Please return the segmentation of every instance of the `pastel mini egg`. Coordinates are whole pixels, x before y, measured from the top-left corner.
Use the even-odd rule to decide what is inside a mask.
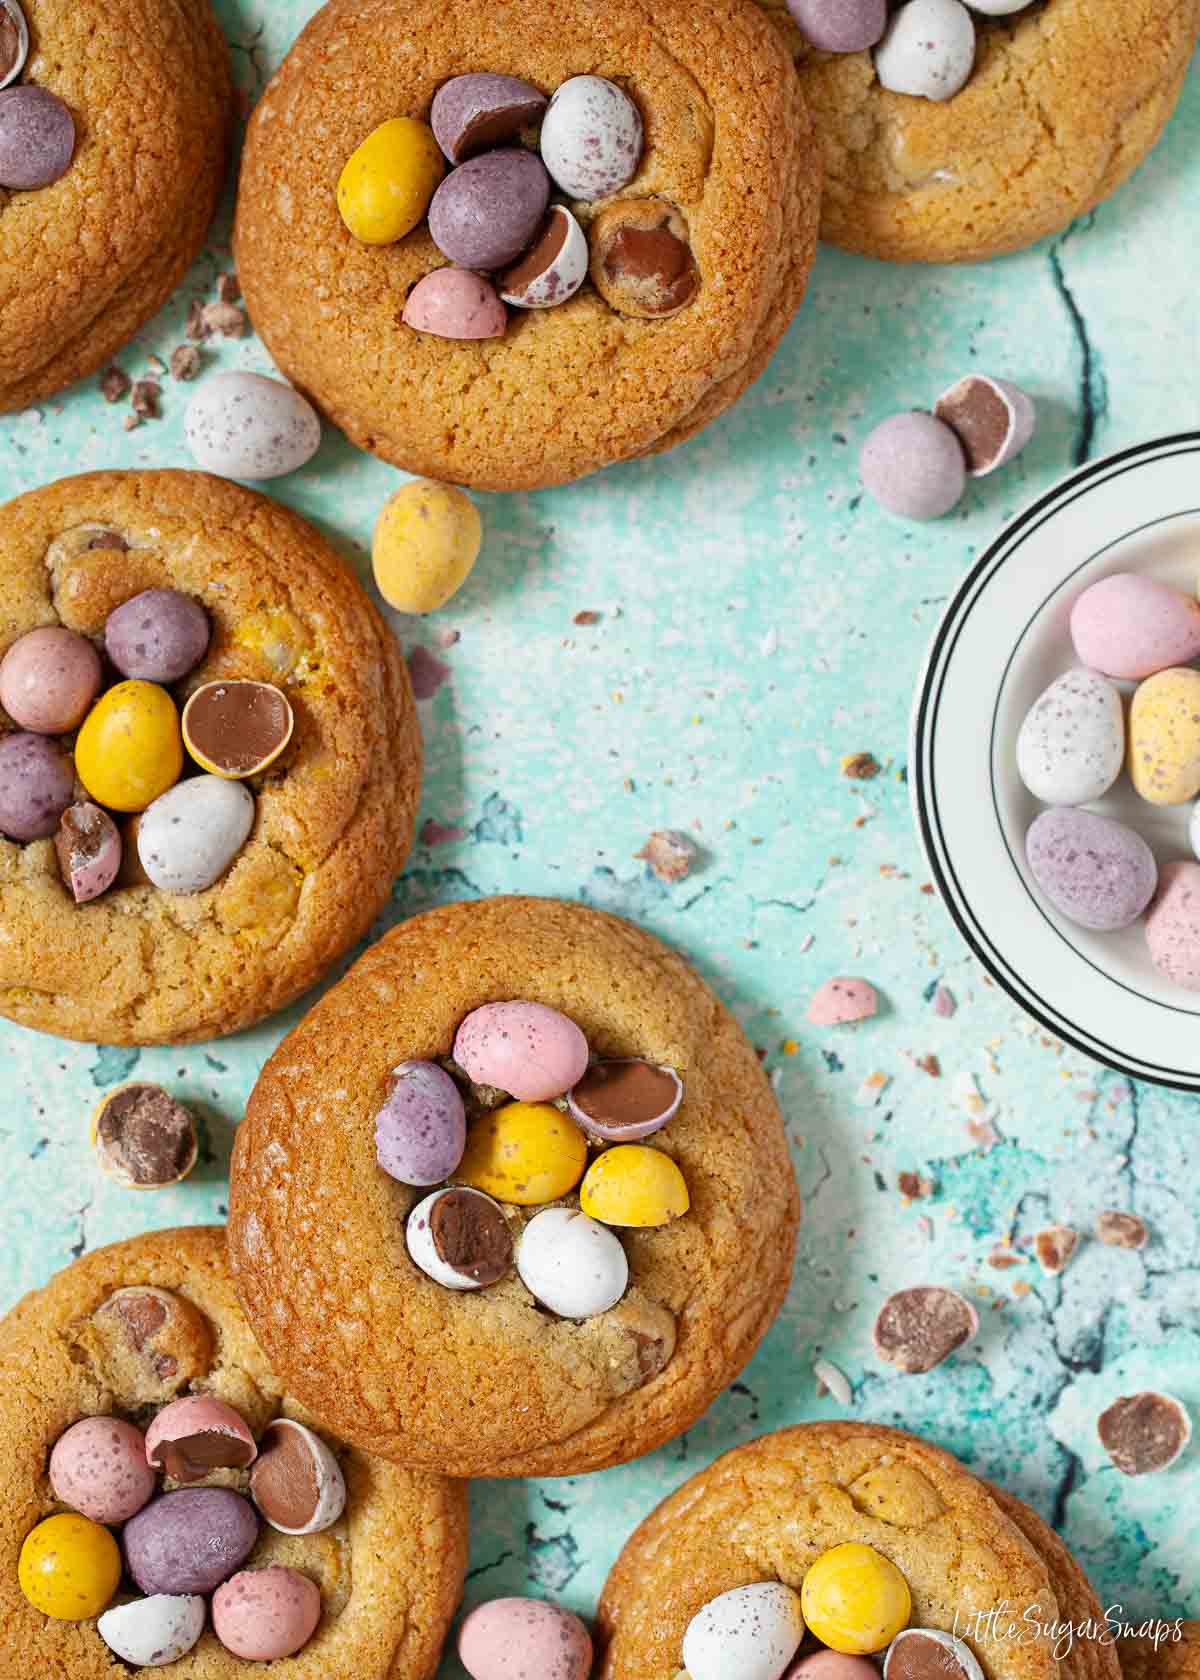
[[[438,1190],[418,1203],[409,1214],[405,1229],[406,1246],[412,1261],[434,1281],[452,1290],[475,1290],[488,1287],[506,1276],[512,1264],[513,1238],[502,1209],[492,1197],[474,1187],[457,1185]]]
[[[531,83],[515,77],[488,72],[474,72],[453,77],[439,88],[432,102],[430,124],[439,145],[451,163],[460,163],[477,152],[515,141],[523,130],[539,122],[547,104],[546,96]]]
[[[180,680],[199,664],[208,650],[211,632],[207,614],[200,602],[180,591],[168,588],[155,588],[140,592],[114,609],[107,618],[104,631],[105,647],[109,660],[123,676],[166,684]]]
[[[580,1188],[580,1207],[585,1213],[605,1224],[633,1228],[659,1227],[687,1213],[691,1202],[685,1180],[679,1166],[661,1150],[638,1144],[622,1144],[601,1152],[590,1165]]]
[[[588,242],[577,220],[565,206],[553,205],[534,243],[499,280],[500,295],[505,302],[524,309],[548,308],[565,302],[577,292],[588,275],[590,259]]]
[[[593,1063],[566,1096],[571,1115],[590,1137],[607,1142],[633,1142],[657,1133],[673,1118],[683,1100],[684,1084],[675,1070],[638,1058],[622,1058]]]
[[[113,1607],[98,1619],[97,1632],[117,1657],[136,1667],[165,1666],[182,1658],[196,1645],[204,1629],[207,1610],[206,1600],[200,1595],[156,1594]]]
[[[124,1522],[146,1504],[156,1490],[156,1475],[147,1461],[145,1438],[135,1426],[111,1415],[82,1418],[58,1437],[49,1460],[49,1479],[55,1498],[96,1522],[109,1525]]]
[[[307,463],[319,448],[321,437],[320,421],[311,405],[294,388],[268,376],[242,371],[213,372],[198,385],[185,414],[185,438],[194,459],[200,468],[222,477],[260,481],[286,476]]]
[[[822,1554],[808,1569],[800,1590],[804,1619],[815,1637],[831,1649],[849,1655],[868,1655],[885,1649],[911,1619],[911,1596],[907,1581],[895,1563],[871,1546],[855,1542],[836,1546]]]
[[[1149,954],[1155,966],[1175,984],[1188,991],[1200,991],[1200,864],[1179,860],[1164,864],[1160,874],[1157,892],[1148,910],[1145,931]]]
[[[247,841],[255,820],[255,799],[242,783],[211,775],[189,777],[155,800],[142,815],[137,834],[137,854],[148,879],[161,890],[179,895],[205,891],[223,877]]]
[[[507,328],[507,311],[494,286],[486,279],[468,270],[450,267],[436,269],[419,280],[409,293],[404,305],[402,319],[413,330],[449,339],[468,341],[503,337]]]
[[[1129,769],[1134,788],[1143,799],[1155,805],[1172,805],[1187,802],[1200,793],[1200,671],[1182,668],[1161,671],[1143,681],[1134,694],[1129,713]]]
[[[1121,696],[1112,683],[1091,670],[1075,669],[1056,679],[1036,700],[1021,725],[1016,744],[1017,769],[1023,783],[1034,796],[1050,805],[1071,806],[1086,804],[1101,797],[1119,777],[1125,758],[1125,725]]]
[[[806,1017],[811,1024],[823,1027],[851,1024],[874,1017],[879,1011],[878,993],[867,980],[846,976],[836,976],[824,982],[812,996]]]
[[[823,1648],[798,1658],[786,1672],[783,1680],[879,1680],[879,1668],[867,1658],[850,1655]],[[927,1680],[935,1680],[931,1674]]]
[[[896,414],[879,423],[865,439],[860,454],[860,474],[866,492],[886,511],[900,517],[924,521],[940,518],[954,508],[962,498],[966,484],[966,462],[962,446],[949,426],[931,414],[915,410]]]
[[[189,1487],[165,1493],[153,1500],[124,1525],[122,1540],[128,1570],[143,1594],[209,1594],[239,1568],[254,1547],[259,1533],[259,1520],[250,1502],[230,1489],[219,1487]]]
[[[221,1643],[235,1655],[250,1661],[275,1661],[294,1655],[310,1641],[321,1617],[321,1598],[319,1588],[309,1577],[292,1568],[276,1565],[240,1572],[217,1588],[212,1601],[213,1629]]]
[[[433,132],[427,124],[411,117],[396,117],[377,126],[350,155],[341,172],[337,189],[337,206],[348,231],[363,244],[384,245],[400,240],[424,219],[436,187],[443,177],[445,164]]]
[[[793,1589],[779,1582],[762,1582],[731,1589],[708,1602],[691,1620],[683,1636],[682,1659],[691,1680],[780,1680],[802,1641],[805,1626],[800,1597]]]
[[[81,802],[70,806],[63,812],[55,839],[55,846],[62,877],[77,904],[88,902],[104,893],[119,875],[124,847],[119,831],[109,815],[91,802]]]
[[[452,1175],[462,1159],[466,1138],[466,1119],[462,1096],[453,1079],[437,1064],[427,1061],[408,1061],[397,1066],[390,1075],[388,1094],[375,1119],[376,1158],[381,1168],[400,1182],[416,1186],[440,1184]]]
[[[581,1212],[570,1208],[547,1208],[535,1215],[523,1229],[517,1251],[517,1268],[523,1282],[538,1301],[562,1318],[583,1320],[607,1311],[621,1299],[628,1287],[629,1269],[624,1247],[613,1232]]]
[[[250,1475],[251,1495],[263,1518],[277,1531],[294,1536],[324,1532],[340,1518],[346,1503],[346,1485],[340,1466],[328,1445],[315,1432],[292,1418],[276,1418],[263,1433],[259,1453]]]
[[[1070,632],[1080,663],[1110,677],[1139,680],[1200,657],[1200,601],[1153,578],[1137,573],[1116,573],[1086,588],[1074,603],[1070,618]]]
[[[244,1468],[253,1463],[258,1453],[254,1438],[244,1419],[233,1407],[209,1394],[191,1394],[172,1401],[158,1412],[147,1427],[144,1450],[147,1463],[181,1484],[203,1480],[215,1468]]]
[[[76,127],[71,111],[64,101],[50,89],[31,83],[6,88],[0,95],[0,185],[12,191],[36,190],[52,185],[64,175],[72,162],[76,145]]]
[[[951,99],[969,80],[974,66],[976,49],[975,27],[969,10],[957,0],[909,0],[892,13],[889,26],[874,52],[875,70],[881,85],[890,91],[940,102]]]
[[[27,1601],[44,1615],[58,1620],[83,1621],[95,1618],[110,1604],[121,1579],[121,1561],[118,1546],[109,1530],[81,1514],[68,1513],[51,1516],[32,1529],[23,1542],[18,1559],[18,1584]]]
[[[106,691],[88,715],[76,739],[75,764],[80,781],[97,804],[121,812],[142,812],[178,781],[184,761],[178,711],[170,694],[159,685],[139,680],[127,680]]]
[[[1128,926],[1143,913],[1155,890],[1158,869],[1152,852],[1141,835],[1119,823],[1090,812],[1065,807],[1042,811],[1026,835],[1026,855],[1031,873],[1043,894],[1060,913],[1079,925],[1098,931],[1114,931]]]
[[[883,1669],[884,1680],[985,1680],[982,1667],[965,1641],[942,1629],[906,1628],[896,1635],[886,1653]],[[830,1674],[825,1676],[811,1675],[808,1680],[839,1680],[838,1676]],[[848,1674],[844,1680],[853,1680]]]
[[[587,1039],[575,1022],[561,1012],[542,1004],[523,1000],[486,1004],[471,1012],[460,1025],[454,1041],[453,1058],[473,1082],[502,1090],[525,1103],[549,1102],[563,1095],[582,1078],[589,1062]]]
[[[276,762],[291,740],[294,728],[294,711],[284,692],[272,684],[255,680],[238,679],[205,683],[190,694],[182,714],[183,741],[192,759],[210,774],[239,781],[260,774]]]
[[[471,1610],[461,1625],[458,1641],[459,1658],[472,1680],[525,1680],[525,1676],[536,1676],[538,1680],[586,1680],[592,1668],[593,1650],[591,1636],[580,1618],[559,1606],[540,1600],[511,1597],[492,1600]]]
[[[843,54],[868,50],[879,41],[885,30],[888,15],[887,0],[788,0],[788,10],[806,40],[821,51]]]
[[[74,795],[74,775],[70,760],[56,742],[42,735],[25,732],[12,732],[0,735],[0,834],[16,841],[29,841],[54,836],[64,813],[72,803]]]
[[[643,122],[637,107],[623,89],[605,78],[581,74],[562,83],[553,95],[543,121],[540,140],[541,156],[550,175],[564,194],[573,199],[593,201],[612,196],[631,181],[639,169],[643,146]]]
[[[454,1176],[457,1182],[474,1187],[501,1202],[524,1206],[540,1206],[566,1196],[578,1185],[587,1164],[587,1139],[571,1117],[548,1103],[512,1102],[490,1111],[474,1122],[468,1133],[465,1153]]]
[[[438,188],[429,207],[429,232],[436,245],[450,261],[469,269],[496,270],[511,264],[533,242],[547,210],[551,183],[544,164],[536,154],[518,145],[481,153],[450,172]]]
[[[385,503],[375,527],[372,549],[372,564],[375,581],[383,598],[398,611],[422,614],[441,608],[457,593],[473,569],[480,550],[483,530],[478,507],[460,488],[418,478],[402,485]]]
[[[61,626],[49,626],[30,631],[11,645],[0,662],[0,705],[19,728],[41,734],[55,735],[71,732],[81,724],[101,687],[102,675],[99,657],[91,641]]]

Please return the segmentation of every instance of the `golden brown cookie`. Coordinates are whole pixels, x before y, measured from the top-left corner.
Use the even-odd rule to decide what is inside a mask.
[[[286,1039],[264,1069],[240,1128],[232,1167],[230,1249],[239,1290],[257,1332],[297,1393],[367,1451],[457,1475],[568,1474],[630,1460],[686,1429],[746,1363],[777,1312],[789,1283],[799,1206],[781,1118],[755,1054],[729,1012],[683,960],[633,925],[600,912],[548,899],[501,898],[451,906],[416,917],[377,943]],[[480,1004],[526,998],[567,1013],[602,1057],[641,1057],[676,1068],[685,1086],[682,1106],[653,1142],[679,1163],[691,1195],[691,1211],[662,1228],[622,1231],[631,1273],[630,1291],[615,1308],[581,1322],[563,1321],[538,1306],[515,1272],[478,1293],[446,1290],[415,1267],[405,1246],[405,1219],[420,1195],[386,1175],[376,1164],[373,1123],[393,1068],[402,1060],[447,1057],[462,1019]],[[506,1209],[514,1225],[534,1209]]]
[[[906,1578],[912,1595],[911,1626],[943,1629],[965,1637],[990,1680],[1120,1680],[1114,1648],[1102,1638],[1078,1637],[1056,1656],[1057,1622],[1103,1627],[1103,1611],[1081,1570],[1050,1530],[1022,1503],[977,1479],[947,1453],[913,1436],[881,1425],[833,1422],[805,1424],[761,1438],[726,1454],[664,1501],[632,1534],[605,1584],[598,1616],[601,1680],[675,1680],[682,1666],[683,1636],[694,1614],[720,1593],[757,1582],[782,1581],[798,1591],[806,1571],[825,1550],[850,1541],[870,1545],[892,1561]],[[1018,1624],[1018,1636],[1003,1636],[1010,1623]]]
[[[0,1354],[0,1669],[7,1676],[53,1676],[55,1680],[113,1680],[129,1671],[102,1642],[93,1623],[51,1620],[29,1605],[17,1586],[17,1558],[28,1531],[58,1508],[46,1477],[49,1452],[61,1433],[82,1417],[114,1414],[144,1427],[162,1402],[187,1393],[211,1394],[235,1408],[256,1434],[281,1414],[325,1430],[285,1392],[256,1345],[234,1295],[220,1227],[157,1232],[94,1251],[23,1300],[3,1321]],[[349,1490],[345,1514],[325,1532],[292,1538],[264,1525],[247,1567],[281,1563],[308,1575],[320,1587],[323,1617],[310,1644],[283,1666],[294,1680],[431,1680],[461,1589],[468,1550],[465,1492],[450,1481],[397,1468],[343,1446],[328,1434]],[[260,1671],[221,1646],[209,1626],[189,1655],[155,1671],[170,1680],[230,1680]],[[212,1471],[205,1483],[245,1489],[248,1472]]]
[[[358,445],[410,470],[487,489],[531,488],[572,480],[609,463],[669,447],[717,416],[763,370],[800,301],[814,252],[821,168],[807,113],[778,39],[747,0],[617,0],[603,9],[571,0],[503,0],[486,8],[431,0],[333,0],[310,22],[262,100],[250,126],[240,188],[236,241],[239,273],[252,316],[279,364]],[[458,73],[484,68],[519,76],[549,91],[580,72],[608,76],[632,93],[645,120],[646,148],[640,170],[620,198],[662,197],[684,214],[702,282],[693,300],[665,320],[618,313],[588,283],[566,304],[546,310],[512,310],[505,337],[471,344],[418,334],[399,320],[405,297],[417,280],[444,262],[423,224],[396,245],[369,248],[352,239],[338,213],[335,190],[345,159],[378,124],[399,114],[427,118],[436,88]],[[585,226],[600,205],[572,205]]]
[[[258,802],[254,829],[229,871],[209,891],[167,895],[147,883],[117,886],[91,903],[77,906],[63,884],[52,840],[18,844],[0,836],[0,1012],[19,1023],[88,1042],[149,1043],[210,1039],[242,1028],[291,1002],[364,932],[384,901],[411,845],[420,782],[421,740],[407,675],[396,641],[348,568],[312,525],[261,495],[197,472],[144,472],[87,474],[28,493],[0,509],[0,654],[25,631],[57,623],[96,639],[112,609],[146,588],[171,585],[201,601],[211,619],[212,639],[205,661],[173,690],[178,701],[209,679],[243,677],[278,685],[295,712],[295,732],[281,759],[248,783]]]
[[[1149,153],[1174,109],[1200,28],[1198,0],[1040,0],[1008,18],[973,14],[978,43],[975,69],[964,89],[941,103],[887,91],[877,81],[870,52],[833,56],[807,45],[781,0],[761,0],[781,27],[794,54],[824,153],[825,177],[820,235],[847,249],[895,261],[970,262],[1019,249],[1057,230],[1110,195]]]
[[[1175,1637],[1174,1624],[1166,1624],[1166,1635],[1129,1637],[1120,1640],[1117,1647],[1121,1670],[1125,1680],[1200,1680],[1200,1621],[1184,1621],[1179,1626],[1179,1636]]]
[[[233,103],[228,50],[207,0],[21,0],[31,34],[31,54],[19,81],[46,88],[64,100],[74,117],[78,143],[69,168],[53,186],[0,194],[0,411],[22,408],[102,366],[165,301],[204,242],[225,174]]]

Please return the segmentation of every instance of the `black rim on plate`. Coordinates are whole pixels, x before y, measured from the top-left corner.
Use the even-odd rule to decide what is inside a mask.
[[[1098,486],[1155,460],[1200,452],[1200,432],[1185,432],[1126,449],[1079,470],[1043,496],[1011,522],[977,560],[953,596],[930,646],[913,715],[911,753],[913,807],[922,845],[942,901],[971,951],[1008,995],[1055,1036],[1102,1063],[1126,1075],[1193,1092],[1200,1090],[1200,1072],[1159,1066],[1112,1047],[1057,1011],[1009,962],[977,918],[959,884],[943,832],[932,768],[932,752],[944,687],[959,635],[974,606],[1005,562],[1051,517]]]

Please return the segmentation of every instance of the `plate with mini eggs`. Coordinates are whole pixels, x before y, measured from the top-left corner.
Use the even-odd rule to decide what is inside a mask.
[[[1200,616],[1200,432],[1133,447],[1075,473],[1013,520],[967,574],[936,632],[917,693],[912,724],[911,779],[915,818],[939,893],[973,952],[1014,1000],[1062,1040],[1134,1078],[1200,1091],[1200,825]]]

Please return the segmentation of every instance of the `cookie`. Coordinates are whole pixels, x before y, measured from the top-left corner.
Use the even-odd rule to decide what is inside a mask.
[[[0,655],[36,627],[62,626],[108,649],[126,668],[103,676],[153,671],[167,682],[126,681],[104,691],[73,742],[74,758],[95,823],[118,827],[123,844],[122,872],[101,896],[76,904],[46,825],[0,819],[0,829],[36,837],[0,840],[0,1012],[21,1024],[84,1041],[130,1044],[209,1039],[244,1028],[294,999],[364,932],[386,898],[411,844],[420,782],[421,740],[407,675],[396,641],[341,558],[307,522],[257,493],[200,474],[171,471],[87,474],[26,494],[0,510]],[[177,717],[190,693],[218,681],[220,697],[250,696],[257,744],[276,719],[293,724],[290,740],[265,771],[247,776],[244,758],[233,780],[179,773],[185,758]],[[150,649],[133,634],[126,658],[117,610],[144,591],[167,589],[201,624],[183,680],[169,680],[175,666],[152,663],[190,635],[187,621]],[[111,749],[132,703],[144,745],[131,762],[112,764]],[[70,782],[72,736],[26,735],[17,740],[65,762]],[[221,720],[192,711],[189,769]],[[206,840],[205,857],[172,858],[172,834]],[[0,748],[14,737],[12,719],[0,711]],[[177,783],[139,819],[147,795]]]
[[[729,1012],[682,959],[630,923],[572,903],[511,897],[455,905],[418,916],[375,945],[286,1039],[264,1069],[239,1130],[231,1176],[230,1256],[247,1313],[289,1384],[347,1437],[388,1458],[461,1476],[577,1473],[629,1460],[685,1430],[744,1366],[779,1309],[790,1279],[799,1203],[779,1111],[755,1054]],[[402,1185],[377,1164],[374,1129],[379,1116],[381,1157],[393,1167],[381,1112],[400,1064],[470,1061],[522,1040],[520,1030],[459,1029],[482,1006],[522,999],[553,1037],[557,1080],[576,1078],[587,1057],[636,1058],[672,1070],[684,1087],[682,1103],[633,1157],[618,1148],[592,1155],[571,1115],[537,1100],[512,1105],[529,1129],[479,1171],[481,1145],[506,1093],[469,1086],[467,1155],[449,1178],[484,1192],[466,1215],[491,1198],[512,1235],[513,1264],[495,1216],[478,1231],[495,1239],[475,1256],[488,1285],[448,1287],[424,1272],[406,1248],[406,1222],[444,1163]],[[629,1288],[615,1305],[559,1300],[569,1319],[536,1299],[522,1277],[538,1282],[563,1254],[554,1226],[583,1201],[594,1217],[572,1227],[592,1240],[604,1276],[622,1284],[614,1245],[624,1249]],[[521,1151],[544,1123],[574,1163],[551,1151],[536,1182]],[[651,1170],[634,1179],[611,1168],[616,1158]],[[523,1248],[524,1232],[537,1228],[549,1239]],[[415,1248],[430,1264],[428,1228]],[[444,1088],[435,1066],[424,1083]]]
[[[1122,1638],[1117,1646],[1121,1670],[1125,1680],[1200,1680],[1200,1621],[1184,1621],[1179,1626],[1179,1636],[1175,1637],[1174,1624],[1165,1624],[1165,1636],[1133,1636]]]
[[[202,245],[224,178],[233,110],[228,50],[207,0],[192,0],[185,8],[167,0],[22,0],[32,45],[18,85],[43,89],[63,102],[74,123],[76,144],[64,174],[48,186],[0,193],[0,287],[6,303],[0,320],[0,411],[24,408],[102,366],[164,304]]]
[[[886,90],[878,83],[870,51],[835,56],[810,47],[792,21],[783,0],[763,0],[792,49],[824,153],[825,177],[820,236],[849,250],[896,261],[949,262],[980,260],[1030,245],[1106,199],[1150,152],[1174,109],[1200,28],[1198,0],[1042,0],[1006,17],[972,13],[978,41],[974,69],[962,90],[942,102]]]
[[[321,1617],[315,1634],[286,1669],[298,1680],[431,1680],[460,1593],[466,1563],[467,1521],[464,1490],[440,1478],[406,1471],[345,1447],[288,1396],[256,1345],[233,1292],[221,1228],[203,1227],[145,1235],[92,1252],[26,1298],[4,1319],[0,1351],[0,1664],[5,1674],[53,1674],[64,1680],[108,1680],[121,1668],[90,1620],[54,1620],[29,1604],[18,1587],[18,1557],[30,1532],[65,1503],[55,1499],[47,1473],[52,1447],[83,1418],[115,1416],[146,1430],[165,1405],[191,1393],[225,1403],[260,1441],[272,1418],[291,1417],[320,1432],[346,1483],[345,1513],[330,1526],[306,1535],[288,1535],[262,1522],[248,1568],[296,1570],[319,1588]],[[168,1672],[182,1680],[231,1680],[251,1669],[219,1643],[211,1625]],[[192,1487],[249,1492],[250,1470],[212,1468]],[[135,1542],[121,1533],[127,1556],[135,1557]]]
[[[1058,1539],[1027,1506],[976,1478],[947,1453],[909,1434],[876,1424],[806,1423],[738,1447],[689,1480],[645,1519],[626,1544],[603,1590],[598,1619],[602,1680],[673,1680],[683,1666],[683,1638],[693,1618],[719,1595],[753,1583],[780,1581],[798,1593],[814,1563],[836,1547],[869,1548],[906,1581],[912,1604],[900,1625],[952,1632],[965,1639],[989,1680],[1120,1680],[1112,1643],[1078,1636],[1067,1653],[1055,1652],[1057,1622],[1103,1626],[1103,1611],[1082,1572]],[[1018,1625],[1016,1636],[1003,1637],[1010,1621]],[[861,1650],[882,1650],[869,1640]]]
[[[722,412],[764,368],[800,302],[814,253],[820,166],[809,120],[780,42],[748,0],[701,0],[681,11],[622,0],[601,10],[560,0],[504,1],[487,8],[394,0],[333,0],[309,24],[263,98],[250,125],[240,188],[236,240],[239,275],[253,320],[279,365],[360,446],[416,473],[497,491],[569,482],[607,464],[673,446]],[[454,310],[466,332],[502,334],[473,340],[440,338],[400,319],[413,287],[445,263],[423,219],[393,244],[371,245],[354,238],[339,214],[337,189],[343,166],[364,140],[395,117],[428,120],[437,90],[463,72],[486,70],[520,78],[549,95],[582,74],[610,80],[631,97],[641,118],[645,146],[633,179],[603,200],[568,200],[584,231],[616,202],[658,200],[685,225],[700,284],[673,313],[651,319],[631,312],[645,300],[607,302],[590,280],[555,307],[504,309],[490,289]],[[424,325],[440,317],[425,305],[407,311]],[[345,355],[347,340],[363,346],[363,354]],[[435,204],[435,230],[447,219]]]

